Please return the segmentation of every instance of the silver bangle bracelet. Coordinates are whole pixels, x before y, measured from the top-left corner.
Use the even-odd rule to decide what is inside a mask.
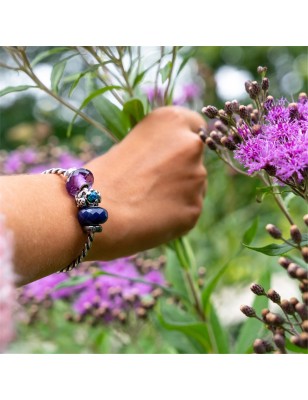
[[[67,266],[58,272],[67,272],[78,266],[86,256],[92,245],[95,233],[102,232],[102,224],[106,222],[108,218],[108,214],[107,210],[99,206],[101,199],[100,193],[92,188],[94,180],[92,172],[84,168],[72,168],[68,169],[56,168],[52,168],[42,172],[42,174],[55,174],[64,176],[66,179],[66,188],[68,193],[75,198],[75,200],[78,210],[78,220],[84,231],[87,235],[87,239],[80,255]]]

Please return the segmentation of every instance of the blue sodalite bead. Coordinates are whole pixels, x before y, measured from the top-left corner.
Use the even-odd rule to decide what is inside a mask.
[[[90,207],[86,208],[83,208],[79,210],[78,214],[78,218],[79,222],[82,226],[95,225],[102,224],[106,222],[108,218],[108,213],[106,209],[99,207]]]

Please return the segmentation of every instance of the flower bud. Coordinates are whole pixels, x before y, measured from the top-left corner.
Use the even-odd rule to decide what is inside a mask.
[[[229,118],[230,118],[228,114],[222,109],[221,108],[218,112],[218,116],[222,123],[226,125],[227,127],[229,124]]]
[[[147,317],[147,312],[143,307],[139,307],[136,309],[136,313],[139,318],[144,319]]]
[[[151,293],[152,297],[155,299],[156,299],[163,295],[163,290],[160,288],[155,288]]]
[[[263,91],[267,91],[269,88],[269,79],[266,77],[265,76],[262,80],[261,87]]]
[[[301,283],[300,281],[299,288],[302,293],[308,292],[308,283],[302,281]]]
[[[297,103],[291,103],[288,105],[289,113],[289,117],[292,121],[293,120],[299,117],[299,114],[298,107]]]
[[[247,120],[250,114],[250,112],[248,111],[246,106],[242,105],[240,105],[239,110],[239,114],[240,116],[243,120]]]
[[[246,316],[250,318],[251,317],[255,317],[256,315],[256,314],[255,310],[251,307],[246,305],[242,305],[240,308],[241,312]]]
[[[287,269],[288,274],[293,278],[297,278],[296,276],[296,272],[299,267],[298,265],[294,263],[290,263]]]
[[[216,150],[217,148],[217,147],[214,141],[211,137],[207,137],[209,138],[206,138],[205,142],[210,149],[212,150]]]
[[[219,131],[224,134],[227,134],[228,130],[226,126],[220,121],[218,120],[219,121],[215,121],[214,125],[215,129]]]
[[[248,80],[247,81],[246,80],[244,84],[246,92],[249,94],[249,89],[252,83],[252,81]]]
[[[261,314],[264,321],[266,320],[266,315],[271,312],[270,311],[269,309],[262,309]]]
[[[282,233],[281,232],[275,225],[271,224],[267,224],[266,227],[267,232],[274,238],[276,239],[280,239],[282,237]]]
[[[264,344],[263,340],[259,339],[256,339],[253,344],[253,348],[255,353],[258,354],[265,354],[266,352],[265,344]]]
[[[262,133],[262,129],[261,125],[257,124],[253,125],[251,129],[253,136],[257,136],[258,134]]]
[[[228,149],[228,150],[232,151],[236,150],[236,146],[232,139],[230,137],[224,136],[223,136],[220,141],[222,145]]]
[[[250,286],[250,290],[255,294],[259,296],[264,295],[265,295],[265,293],[264,289],[261,285],[254,283]]]
[[[295,243],[300,244],[302,240],[302,236],[300,231],[297,225],[291,225],[290,229],[290,233],[291,237]]]
[[[289,265],[291,262],[290,260],[284,257],[280,257],[278,261],[279,264],[285,269],[287,269]]]
[[[307,306],[308,306],[308,292],[304,292],[302,295],[302,299],[304,304]]]
[[[218,114],[218,109],[215,107],[210,105],[202,108],[202,113],[206,115],[207,117],[211,119],[215,118]]]
[[[267,68],[266,66],[262,67],[263,66],[258,66],[257,71],[258,74],[262,75],[266,73],[267,72]]]
[[[261,88],[257,81],[253,81],[249,87],[248,88],[248,93],[250,97],[250,98],[255,99],[257,98],[261,90]]]
[[[305,214],[303,217],[304,222],[308,227],[308,214]]]
[[[303,320],[308,319],[308,310],[305,304],[301,303],[297,303],[295,307],[295,309],[298,314],[302,319]]]
[[[293,306],[288,300],[284,299],[282,299],[280,305],[281,307],[284,311],[285,312],[290,315],[293,315],[295,311],[295,310]]]
[[[264,103],[264,107],[266,110],[270,110],[274,104],[274,100],[273,96],[267,96],[266,101]]]
[[[279,349],[284,350],[285,346],[285,337],[283,335],[279,334],[275,334],[273,338],[275,344]]]
[[[234,99],[233,101],[232,99],[232,103],[233,111],[237,113],[239,110],[239,105],[238,101]]]
[[[308,99],[307,93],[303,92],[301,92],[300,94],[299,92],[298,100],[299,102],[303,102],[303,103],[307,101]]]
[[[266,314],[265,319],[268,324],[278,326],[282,325],[284,322],[284,321],[283,317],[278,314],[276,314],[269,312],[270,313]]]
[[[298,335],[294,336],[291,336],[290,339],[293,344],[299,347],[302,347],[302,344],[300,336],[296,336]]]
[[[308,332],[308,320],[304,320],[302,324],[301,325],[301,326],[303,330],[303,331]]]
[[[227,114],[231,116],[233,113],[233,106],[232,102],[229,101],[225,102],[224,109],[224,110]]]
[[[273,289],[269,289],[267,293],[267,297],[272,301],[277,304],[280,304],[281,299],[279,294]]]
[[[204,267],[199,267],[198,270],[198,276],[200,277],[204,277],[206,274],[206,268]]]
[[[293,306],[294,308],[299,302],[300,301],[296,298],[295,297],[291,297],[289,300],[289,301]]]
[[[211,131],[210,135],[210,139],[211,137],[214,141],[215,142],[218,144],[220,144],[220,141],[223,136],[224,135],[220,132],[218,132],[214,130],[212,131]]]
[[[307,332],[304,332],[300,333],[301,344],[303,348],[307,348],[308,346],[308,334]]]
[[[302,247],[301,252],[303,258],[306,263],[308,263],[308,247]]]
[[[308,279],[308,271],[304,268],[300,267],[296,270],[295,274],[297,279],[304,280],[304,279]]]

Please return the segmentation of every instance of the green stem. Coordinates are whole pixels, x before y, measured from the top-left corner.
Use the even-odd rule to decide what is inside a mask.
[[[173,74],[174,66],[175,62],[177,53],[177,46],[174,46],[172,51],[172,55],[171,66],[168,79],[168,82],[164,97],[164,100],[166,104],[169,104],[169,91],[171,84],[172,72]]]

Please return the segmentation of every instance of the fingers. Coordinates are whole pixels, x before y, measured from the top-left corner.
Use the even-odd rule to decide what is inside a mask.
[[[206,127],[206,122],[202,116],[195,111],[192,111],[186,108],[182,107],[175,107],[177,108],[179,113],[181,113],[182,117],[184,117],[191,131],[198,134],[200,130],[204,130]]]

